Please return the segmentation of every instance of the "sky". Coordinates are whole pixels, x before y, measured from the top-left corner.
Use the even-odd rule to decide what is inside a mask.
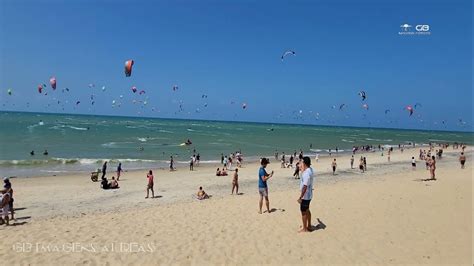
[[[357,1],[92,1],[85,0],[52,1],[0,0],[0,110],[199,119],[286,123],[472,131],[473,98],[472,93],[472,4],[471,0]],[[407,31],[417,33],[415,25],[429,25],[429,34],[403,34],[403,24],[412,25]],[[124,77],[124,62],[131,59],[135,62],[131,77]],[[48,83],[53,75],[57,80],[57,89],[53,92]],[[412,116],[403,108],[419,103]],[[283,61],[279,58],[287,50],[295,51],[296,56],[288,55]],[[362,90],[368,94],[364,102],[357,93]],[[37,91],[38,84],[48,85],[41,94]],[[131,91],[132,86],[145,91],[143,95]],[[173,85],[178,85],[178,91],[172,91]],[[368,111],[361,107],[368,103]]]

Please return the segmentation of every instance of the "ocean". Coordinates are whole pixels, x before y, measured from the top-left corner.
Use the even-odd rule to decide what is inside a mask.
[[[391,129],[358,128],[325,126],[274,124],[149,118],[100,116],[10,112],[0,112],[1,129],[0,134],[0,176],[38,176],[93,171],[99,168],[105,160],[109,161],[109,171],[115,170],[118,163],[122,162],[123,170],[167,168],[169,159],[172,154],[178,166],[187,164],[194,151],[201,155],[201,163],[207,164],[220,162],[221,153],[228,154],[240,150],[245,155],[244,160],[255,160],[263,156],[273,157],[274,152],[290,154],[301,149],[307,154],[314,155],[318,153],[324,156],[331,149],[338,147],[339,152],[350,152],[354,145],[393,145],[415,143],[422,145],[431,142],[460,142],[472,144],[474,133]],[[192,140],[192,145],[181,145],[188,139]],[[48,150],[48,155],[43,155],[44,150]],[[29,155],[32,150],[36,155]]]

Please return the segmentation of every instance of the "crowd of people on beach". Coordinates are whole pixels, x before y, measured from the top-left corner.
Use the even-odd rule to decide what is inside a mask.
[[[300,232],[307,232],[311,231],[311,214],[309,207],[312,198],[312,194],[314,179],[314,171],[311,165],[311,158],[305,155],[301,149],[298,153],[295,149],[288,159],[283,151],[279,159],[279,152],[275,152],[275,159],[280,161],[281,168],[294,168],[293,178],[300,179],[300,196],[297,201],[300,205],[300,209],[302,216],[302,226]],[[243,157],[241,150],[227,155],[221,154],[220,162],[222,167],[216,169],[216,176],[228,176],[228,171],[233,172],[231,183],[231,195],[235,193],[239,196],[239,168],[242,168]],[[425,162],[426,169],[430,174],[430,178],[424,181],[436,180],[436,167],[437,159],[441,159],[443,155],[443,150],[448,148],[451,145],[447,143],[438,144],[430,143],[425,149],[419,148],[418,160]],[[10,219],[9,214],[11,215],[11,220],[14,220],[13,197],[13,191],[12,186],[8,177],[3,177],[4,186],[0,193],[0,224],[9,224]],[[263,202],[265,201],[266,212],[271,213],[267,180],[273,177],[274,171],[267,173],[266,168],[270,161],[268,158],[261,158],[258,176],[258,189],[260,197],[259,204],[259,213],[262,214]],[[101,187],[104,189],[118,189],[120,187],[118,182],[123,172],[122,163],[118,163],[116,173],[117,179],[113,175],[110,182],[106,178],[108,163],[106,160],[100,169],[94,174],[102,174],[101,179]],[[354,169],[355,154],[359,152],[375,152],[377,149],[382,152],[387,149],[388,162],[390,163],[390,156],[394,149],[393,147],[384,147],[380,145],[376,147],[369,145],[353,146],[351,158],[350,159],[350,168]],[[152,170],[147,171],[146,199],[150,197],[149,193],[151,190],[151,198],[155,198],[154,189],[154,178]],[[465,169],[466,158],[465,151],[466,145],[462,143],[455,143],[451,146],[454,150],[461,149],[459,160],[462,169]],[[194,150],[191,159],[190,166],[190,170],[193,171],[194,166],[199,166],[200,154]],[[196,198],[200,200],[209,199],[211,196],[200,186],[196,194]],[[363,174],[367,169],[367,158],[364,156],[360,156],[359,163],[359,169]],[[332,170],[332,175],[336,174],[338,164],[336,158],[332,158],[330,166]],[[173,156],[170,156],[170,171],[176,171]],[[415,170],[417,166],[417,162],[415,157],[411,157],[411,167]],[[399,152],[403,153],[404,145],[398,145]],[[319,159],[319,153],[315,157],[316,163]],[[232,170],[233,162],[236,162],[236,167]],[[328,155],[332,157],[332,152],[328,151]],[[336,155],[338,150],[336,147]]]

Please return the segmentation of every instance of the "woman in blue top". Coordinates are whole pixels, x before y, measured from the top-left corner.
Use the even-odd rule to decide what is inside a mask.
[[[265,198],[267,210],[268,213],[270,213],[269,203],[268,194],[267,180],[271,177],[272,177],[274,172],[272,170],[271,174],[268,174],[265,169],[268,164],[269,164],[269,160],[266,158],[262,158],[261,161],[261,166],[259,170],[259,192],[260,196],[259,207],[259,213],[262,214],[263,197],[264,198]]]

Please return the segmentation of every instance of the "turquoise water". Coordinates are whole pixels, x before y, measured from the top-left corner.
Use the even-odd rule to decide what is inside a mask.
[[[327,149],[338,147],[341,152],[350,151],[354,145],[390,145],[407,144],[413,142],[420,144],[431,142],[461,142],[472,144],[474,133],[357,128],[298,125],[291,125],[210,121],[98,116],[4,112],[0,112],[1,129],[0,136],[0,174],[10,176],[33,176],[76,171],[91,171],[100,167],[104,160],[110,160],[109,171],[116,168],[118,161],[122,162],[124,170],[167,167],[170,155],[174,155],[178,165],[187,163],[194,150],[201,155],[201,163],[212,163],[219,162],[221,153],[227,154],[241,150],[248,161],[263,156],[272,156],[276,150],[288,154],[301,148],[306,154],[325,153]],[[189,138],[194,143],[189,146],[180,146]],[[49,153],[48,157],[42,154],[46,148]],[[36,151],[34,156],[29,155],[32,150]]]

